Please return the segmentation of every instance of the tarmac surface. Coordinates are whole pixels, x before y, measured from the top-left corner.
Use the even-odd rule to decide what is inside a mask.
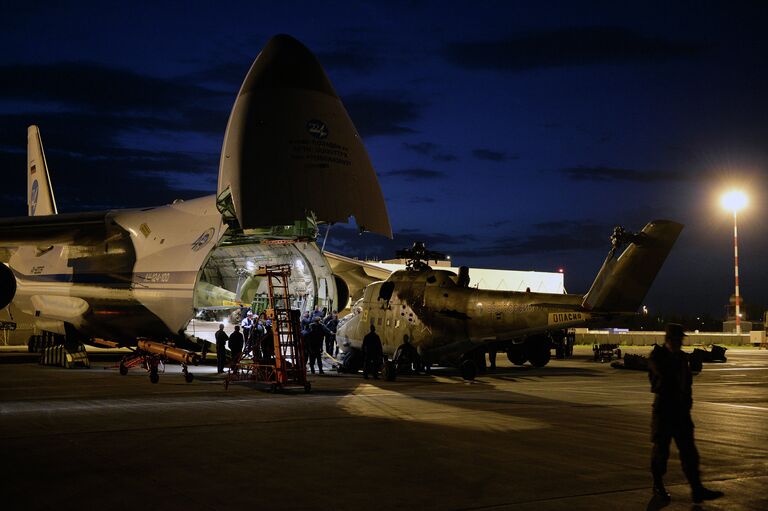
[[[705,484],[727,494],[719,500],[694,506],[673,446],[666,482],[673,499],[668,505],[651,498],[649,423],[651,399],[646,373],[617,369],[591,359],[591,351],[581,347],[570,360],[553,360],[546,368],[514,367],[500,354],[500,368],[467,384],[454,369],[439,369],[427,376],[402,376],[395,383],[330,372],[312,378],[312,393],[296,390],[272,395],[254,384],[235,383],[227,391],[210,358],[206,366],[194,368],[195,382],[185,383],[177,366],[169,366],[155,386],[140,369],[121,377],[114,367],[116,357],[92,356],[92,369],[70,370],[39,366],[27,356],[0,353],[0,492],[4,509],[253,509],[584,510],[691,509],[714,510],[768,510],[768,350],[730,349],[725,364],[707,364],[694,381],[694,419]]]

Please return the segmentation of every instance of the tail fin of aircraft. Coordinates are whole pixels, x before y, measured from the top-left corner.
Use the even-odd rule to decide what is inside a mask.
[[[621,228],[617,228],[612,239],[614,246],[603,265],[589,291],[585,296],[582,304],[585,309],[603,312],[635,312],[641,305],[650,287],[683,228],[682,224],[665,220],[656,220],[647,224],[640,233],[634,234],[625,233]],[[617,256],[622,242],[629,242],[628,246]]]
[[[39,130],[37,126],[31,124],[28,129],[27,163],[28,183],[28,216],[50,215],[57,214],[57,210],[49,175]]]

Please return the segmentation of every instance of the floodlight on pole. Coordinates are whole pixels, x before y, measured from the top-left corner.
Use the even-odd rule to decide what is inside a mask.
[[[733,211],[734,227],[734,265],[735,287],[735,327],[737,336],[741,334],[740,292],[739,285],[738,256],[738,240],[737,217],[738,212],[746,207],[748,203],[747,195],[743,192],[738,190],[733,190],[724,194],[721,198],[721,204],[725,210]]]

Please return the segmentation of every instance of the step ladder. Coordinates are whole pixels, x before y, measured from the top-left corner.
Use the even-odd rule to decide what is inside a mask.
[[[300,327],[300,312],[290,308],[289,282],[290,272],[290,265],[283,264],[260,267],[254,275],[267,277],[268,289],[268,306],[266,310],[266,318],[272,322],[273,349],[274,364],[266,360],[258,362],[237,361],[232,370],[225,378],[225,388],[233,381],[253,381],[269,384],[270,390],[275,391],[289,387],[301,387],[306,392],[311,391],[311,383],[307,381],[305,352]]]
[[[290,264],[266,266],[262,274],[267,276],[269,305],[266,312],[267,318],[272,321],[275,355],[275,369],[277,385],[282,388],[289,385],[302,386],[308,392],[311,387],[306,376],[306,365],[304,345],[300,329],[300,311],[290,308],[289,283],[290,271]]]

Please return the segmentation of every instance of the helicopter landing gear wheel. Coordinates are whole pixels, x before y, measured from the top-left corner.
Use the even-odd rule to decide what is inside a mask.
[[[461,373],[463,379],[471,381],[474,380],[477,374],[477,364],[472,360],[466,360],[461,363],[460,369]]]
[[[395,381],[397,373],[397,368],[394,362],[388,360],[384,362],[382,371],[384,379],[387,381]]]

